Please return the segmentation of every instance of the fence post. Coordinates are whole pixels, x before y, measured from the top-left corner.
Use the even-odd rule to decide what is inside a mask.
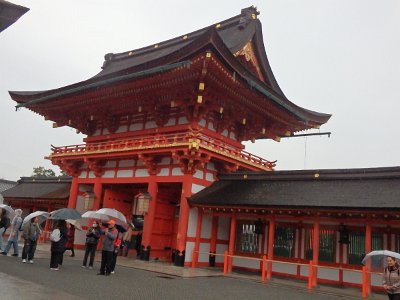
[[[362,298],[366,298],[367,296],[367,279],[366,266],[363,266],[362,269]]]
[[[227,273],[228,269],[228,251],[225,251],[224,254],[224,274],[227,274],[228,272]]]
[[[266,255],[263,255],[262,258],[262,263],[261,274],[261,278],[262,282],[265,282],[266,278],[266,271],[265,273],[266,269],[265,271],[266,265]]]
[[[308,287],[309,290],[312,290],[313,284],[313,264],[312,260],[310,260],[309,265]]]
[[[192,260],[191,267],[194,268],[196,267],[196,256],[195,258],[196,253],[195,249],[193,249],[192,258]]]

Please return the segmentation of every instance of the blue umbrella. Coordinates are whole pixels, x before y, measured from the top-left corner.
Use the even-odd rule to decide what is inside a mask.
[[[79,219],[81,218],[81,214],[75,209],[67,208],[61,208],[63,209],[59,209],[50,213],[50,219],[59,220],[65,220],[69,219],[74,220]]]

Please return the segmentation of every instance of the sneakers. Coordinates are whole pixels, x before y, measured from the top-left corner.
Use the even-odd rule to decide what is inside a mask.
[[[115,274],[115,271],[112,271],[111,274]]]
[[[83,268],[88,268],[84,265],[80,266]]]
[[[57,271],[60,269],[58,268],[50,268],[50,270]]]
[[[22,259],[22,263],[26,263],[28,261],[26,259]]]
[[[29,263],[32,264],[35,262],[33,260],[29,260]]]
[[[12,254],[13,257],[18,257],[18,254]],[[5,253],[5,255],[6,255],[6,254]]]
[[[89,266],[89,270],[93,270],[93,267],[91,266]]]

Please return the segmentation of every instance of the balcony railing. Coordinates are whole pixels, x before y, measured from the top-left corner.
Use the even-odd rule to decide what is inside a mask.
[[[197,149],[203,148],[223,156],[227,157],[267,170],[271,170],[275,165],[275,163],[262,158],[245,151],[226,144],[226,143],[201,134],[183,133],[178,133],[174,134],[169,134],[132,138],[120,140],[115,140],[104,142],[64,146],[58,147],[52,146],[52,153],[49,158],[65,157],[68,156],[93,155],[107,153],[114,153],[139,150],[149,150],[178,147],[187,147],[190,149],[196,148]]]

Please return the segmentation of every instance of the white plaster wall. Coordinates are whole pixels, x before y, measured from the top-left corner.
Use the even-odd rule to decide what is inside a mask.
[[[127,125],[123,125],[119,127],[116,131],[116,133],[126,132],[128,131],[128,127]]]
[[[233,260],[233,266],[241,267],[245,268],[254,269],[260,269],[260,261],[251,259],[241,258],[234,257]]]
[[[96,178],[96,177],[93,171],[89,171],[88,178]]]
[[[115,171],[113,170],[111,171],[110,169],[109,171],[105,171],[103,175],[102,174],[102,178],[113,178],[115,175]]]
[[[79,178],[86,178],[87,176],[87,171],[82,171],[80,175],[79,174]]]
[[[203,214],[202,227],[201,234],[201,238],[205,238],[209,239],[211,238],[212,224],[212,216],[204,215]]]
[[[206,125],[206,120],[205,119],[201,119],[198,124],[203,127],[207,126]]]
[[[141,123],[133,123],[135,124],[131,124],[129,128],[130,131],[135,131],[144,129],[143,128],[143,124]]]
[[[173,168],[172,171],[172,175],[175,176],[179,176],[183,175],[183,173],[181,169],[182,168],[177,167],[179,168]]]
[[[204,174],[205,173],[201,170],[196,170],[195,174],[194,175],[195,179],[196,178],[202,179]]]
[[[189,212],[189,216],[188,227],[187,236],[190,237],[195,237],[196,235],[197,218],[197,214],[198,214],[197,208],[191,208]]]
[[[300,265],[300,275],[303,276],[309,276],[309,267],[307,266],[302,265],[301,267]]]
[[[164,125],[167,126],[172,126],[176,124],[176,119],[174,118],[170,118],[166,124]]]
[[[85,213],[84,204],[84,196],[82,196],[78,195],[77,198],[76,206],[76,210],[82,214],[84,211]]]
[[[178,121],[178,124],[185,124],[189,123],[186,117],[184,116],[182,117],[180,117]]]
[[[200,191],[205,188],[204,186],[196,184],[192,184],[192,194],[194,194]]]
[[[362,283],[362,274],[363,273],[359,272],[343,271],[343,280],[344,282],[360,284]]]
[[[148,177],[149,175],[148,170],[146,169],[138,169],[137,171],[136,169],[136,173],[135,176],[138,177]]]
[[[208,125],[208,129],[210,129],[210,130],[215,132],[216,131],[212,122],[209,122]]]
[[[147,123],[146,121],[145,128],[146,129],[158,128],[157,127],[157,123],[156,125],[155,121],[148,121]]]
[[[161,176],[168,176],[169,174],[169,168],[162,168],[158,174],[156,175]]]
[[[218,263],[222,263],[224,262],[224,258],[223,256],[224,252],[228,250],[228,245],[224,244],[217,244],[216,247],[216,254],[220,254],[216,256],[216,262]]]
[[[215,181],[214,174],[212,173],[208,173],[207,171],[206,176],[206,180],[209,181]]]
[[[216,171],[215,166],[216,165],[212,162],[208,162],[210,163],[207,163],[207,168],[206,166],[207,170],[213,171]]]
[[[127,177],[133,177],[133,170],[118,170],[117,172],[117,176],[118,178]]]
[[[79,231],[81,230],[75,230],[75,233],[74,244],[79,245],[84,245],[86,241],[86,232],[85,230]]]
[[[195,244],[194,242],[187,242],[186,245],[186,251],[185,258],[185,262],[190,262],[192,261],[192,257],[193,251]]]
[[[172,160],[168,157],[163,157],[160,163],[158,164],[163,165],[168,165],[170,164],[170,160]]]
[[[322,279],[326,279],[338,281],[339,279],[339,270],[329,269],[321,267],[319,268],[318,269],[318,278]]]
[[[119,167],[133,167],[135,164],[135,160],[123,160],[119,161]]]
[[[105,165],[106,168],[115,168],[116,166],[116,161],[114,160],[110,161],[107,161]]]
[[[223,129],[222,135],[226,137],[228,136],[228,131],[226,128],[224,131]]]
[[[230,221],[230,218],[226,217],[219,217],[217,239],[224,240],[229,240]]]
[[[209,244],[207,243],[200,243],[199,252],[200,252],[199,257],[199,262],[209,262],[209,254],[206,253],[209,253]]]
[[[297,273],[297,266],[295,265],[284,264],[284,263],[273,262],[272,264],[272,268],[273,272],[276,272],[289,274],[296,275]]]

